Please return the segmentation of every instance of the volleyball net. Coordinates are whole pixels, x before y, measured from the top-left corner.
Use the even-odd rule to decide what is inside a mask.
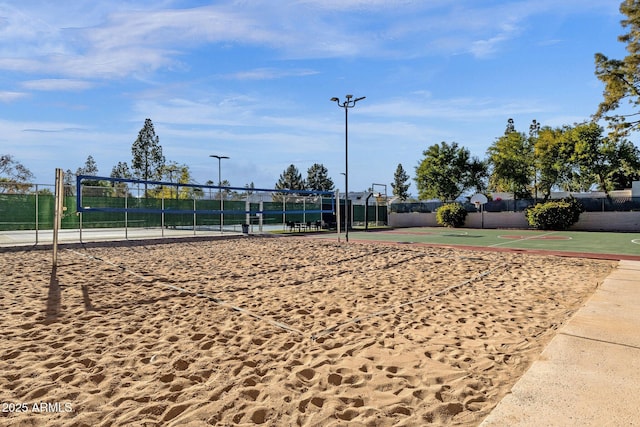
[[[81,175],[76,176],[76,210],[79,215],[80,227],[94,228],[141,227],[149,228],[153,227],[201,230],[220,230],[245,231],[247,226],[258,226],[260,231],[271,228],[285,227],[289,224],[313,224],[316,228],[335,222],[335,195],[333,191],[269,189],[207,185]]]

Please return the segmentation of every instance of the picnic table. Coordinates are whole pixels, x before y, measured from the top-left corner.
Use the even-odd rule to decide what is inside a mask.
[[[299,232],[306,231],[311,231],[312,229],[319,230],[322,224],[321,221],[317,221],[313,222],[309,221],[305,222],[301,222],[287,221],[287,226],[290,232],[296,230]]]

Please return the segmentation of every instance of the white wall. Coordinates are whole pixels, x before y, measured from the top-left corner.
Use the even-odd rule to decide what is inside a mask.
[[[580,216],[580,220],[570,228],[570,230],[591,231],[617,231],[640,232],[640,212],[583,212]],[[483,213],[468,213],[465,223],[465,227],[472,228],[505,228],[526,229],[530,227],[523,212],[485,212]],[[389,226],[394,227],[431,227],[438,226],[435,213],[393,213],[389,214]]]

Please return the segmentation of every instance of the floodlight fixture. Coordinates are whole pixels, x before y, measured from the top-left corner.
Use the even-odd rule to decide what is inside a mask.
[[[339,107],[344,108],[345,112],[345,173],[344,171],[345,179],[345,239],[348,243],[349,219],[349,209],[348,202],[349,198],[348,181],[348,109],[354,107],[357,102],[366,98],[367,97],[361,97],[354,99],[352,94],[347,94],[344,101],[341,103],[338,97],[334,97],[329,100],[337,103]]]

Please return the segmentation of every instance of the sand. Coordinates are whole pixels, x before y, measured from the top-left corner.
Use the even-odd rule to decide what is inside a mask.
[[[60,248],[58,268],[52,273],[50,250],[1,250],[0,255],[0,384],[0,426],[199,426],[203,425],[330,426],[371,426],[478,425],[528,368],[557,330],[586,300],[616,264],[606,261],[403,245],[344,243],[299,237],[277,238],[244,237],[235,239],[132,242]]]

